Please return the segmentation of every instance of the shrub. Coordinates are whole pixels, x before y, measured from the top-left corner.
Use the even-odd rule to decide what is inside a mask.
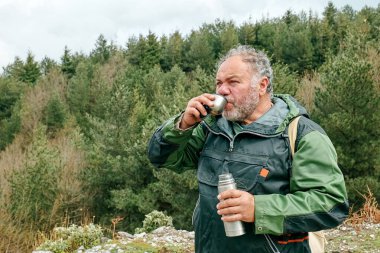
[[[83,226],[78,226],[74,224],[68,227],[58,227],[54,228],[53,232],[53,236],[54,240],[48,240],[43,243],[37,247],[37,250],[48,250],[54,253],[65,253],[72,252],[76,250],[81,247],[88,249],[99,244],[103,233],[101,227],[91,224]]]
[[[145,218],[143,222],[143,226],[142,228],[138,228],[134,231],[137,233],[148,232],[150,232],[162,226],[168,226],[172,227],[173,225],[172,221],[172,217],[166,215],[162,212],[155,210],[150,213],[146,215],[145,214]]]
[[[365,200],[363,206],[357,211],[351,214],[351,217],[345,222],[347,223],[356,226],[361,225],[366,222],[373,223],[377,224],[380,223],[380,208],[379,210],[378,204],[373,194],[369,188],[368,186],[367,188],[367,193],[363,194],[362,193],[362,198]]]
[[[48,142],[44,133],[47,129],[41,125],[35,131],[33,141],[27,150],[26,157],[23,168],[14,172],[9,178],[9,183],[11,188],[10,201],[8,208],[14,219],[19,221],[27,227],[34,228],[41,230],[50,229],[50,225],[56,223],[53,213],[55,205],[55,201],[58,191],[57,185],[59,156],[57,150],[48,146]]]
[[[349,201],[350,205],[353,206],[358,207],[363,205],[365,201],[366,200],[362,197],[367,191],[367,189],[373,193],[374,193],[374,199],[376,199],[379,203],[380,199],[380,183],[376,178],[372,177],[360,177],[352,179],[347,179],[346,182],[347,189]]]

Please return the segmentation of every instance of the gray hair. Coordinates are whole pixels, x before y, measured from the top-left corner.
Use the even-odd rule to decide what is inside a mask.
[[[273,93],[273,86],[272,82],[273,78],[273,71],[269,59],[265,53],[261,51],[256,51],[254,48],[247,45],[240,45],[235,48],[230,49],[225,56],[220,59],[217,64],[217,70],[221,65],[221,64],[229,58],[235,56],[241,56],[244,62],[246,62],[251,66],[254,71],[256,71],[260,78],[261,77],[266,76],[269,81],[266,91],[271,94]]]

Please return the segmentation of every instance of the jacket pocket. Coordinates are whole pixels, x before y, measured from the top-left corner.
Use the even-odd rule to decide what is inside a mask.
[[[220,174],[227,173],[231,173],[235,180],[238,189],[257,194],[255,188],[257,184],[264,181],[260,172],[264,169],[268,170],[267,166],[268,156],[257,156],[246,154],[223,152],[205,149],[202,153],[199,160],[197,176],[199,181],[200,182],[207,185],[217,187]]]

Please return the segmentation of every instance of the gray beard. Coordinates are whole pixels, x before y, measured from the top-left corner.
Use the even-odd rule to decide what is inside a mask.
[[[234,106],[232,110],[228,111],[224,110],[222,116],[225,118],[230,121],[233,121],[240,122],[246,119],[253,114],[258,104],[259,100],[259,95],[257,90],[253,87],[251,87],[248,93],[242,100],[239,104],[235,103],[233,104]],[[227,99],[228,101],[228,96]]]

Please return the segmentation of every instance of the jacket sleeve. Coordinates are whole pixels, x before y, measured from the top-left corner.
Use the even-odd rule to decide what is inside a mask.
[[[297,150],[293,159],[292,173],[290,179],[290,193],[286,195],[275,194],[255,196],[255,230],[257,234],[278,234],[316,231],[335,227],[344,221],[348,214],[348,209],[347,195],[345,187],[344,178],[337,164],[337,156],[334,148],[329,138],[323,133],[319,131],[311,131],[302,137],[298,142]]]
[[[200,151],[201,151],[204,143],[205,135],[200,124],[192,128],[185,130],[176,129],[176,123],[182,115],[178,115],[170,119],[157,129],[151,138],[148,145],[148,157],[153,165],[156,167],[165,167],[173,170],[179,172],[189,169],[195,169],[197,165]]]

